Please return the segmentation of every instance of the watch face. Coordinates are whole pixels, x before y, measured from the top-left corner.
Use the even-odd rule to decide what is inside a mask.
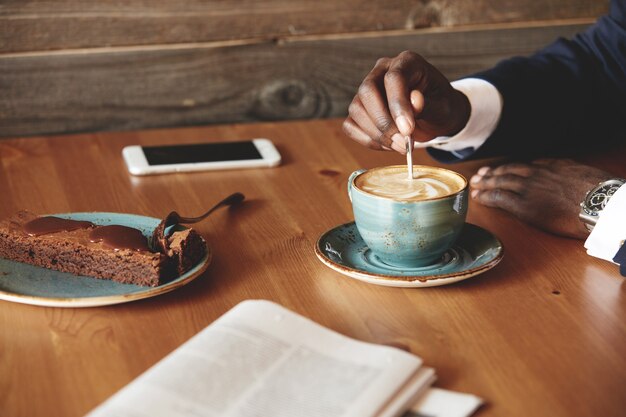
[[[598,188],[591,193],[588,197],[585,203],[585,210],[590,214],[595,215],[602,210],[603,210],[612,195],[620,188],[621,184],[607,184]]]

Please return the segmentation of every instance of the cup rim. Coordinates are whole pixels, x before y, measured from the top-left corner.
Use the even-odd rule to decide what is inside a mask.
[[[390,200],[405,203],[411,203],[435,201],[455,196],[462,192],[468,188],[468,181],[465,176],[455,171],[445,168],[419,164],[413,164],[414,170],[420,168],[433,169],[445,171],[462,179],[464,184],[458,191],[453,192],[440,196],[427,199],[415,200],[407,200],[390,197],[381,196],[362,190],[356,186],[356,179],[362,175],[373,170],[388,168],[399,168],[406,167],[406,165],[394,165],[375,167],[362,172],[352,178],[350,184],[352,189],[370,197],[379,198],[385,200]]]

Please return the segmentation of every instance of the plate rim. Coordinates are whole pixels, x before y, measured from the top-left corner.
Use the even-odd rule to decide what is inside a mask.
[[[378,285],[398,287],[407,287],[412,288],[438,286],[454,283],[480,274],[495,267],[502,259],[504,255],[504,246],[499,238],[483,227],[470,223],[465,224],[481,230],[492,236],[499,245],[499,251],[493,259],[486,263],[469,270],[446,274],[423,276],[406,276],[390,275],[372,272],[365,272],[362,270],[339,264],[328,257],[324,254],[321,248],[321,241],[332,232],[337,229],[348,226],[355,225],[355,221],[350,221],[333,227],[321,234],[314,246],[316,255],[321,262],[332,269],[346,276],[365,282]]]
[[[194,280],[205,272],[212,260],[213,254],[207,242],[204,237],[200,236],[205,246],[205,256],[190,270],[175,279],[157,287],[145,287],[146,291],[139,291],[131,293],[89,297],[50,297],[19,294],[0,289],[0,300],[32,305],[48,307],[94,307],[119,304],[157,296],[174,290],[185,285]],[[152,220],[160,222],[157,218],[132,213],[89,211],[71,212],[46,214],[46,216],[53,215],[59,216],[64,215],[80,215],[84,214],[95,215],[121,215]],[[38,268],[47,269],[45,268],[32,265],[31,266]],[[98,279],[93,277],[87,278]]]

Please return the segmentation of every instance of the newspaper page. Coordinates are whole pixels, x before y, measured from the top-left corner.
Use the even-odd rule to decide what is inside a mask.
[[[317,417],[339,416],[348,417],[400,416],[434,380],[434,371],[429,368],[420,369],[423,361],[416,356],[395,348],[362,342],[346,337],[271,302],[262,300],[249,300],[239,304],[147,371],[89,414],[89,417],[117,416],[124,417],[230,416]]]

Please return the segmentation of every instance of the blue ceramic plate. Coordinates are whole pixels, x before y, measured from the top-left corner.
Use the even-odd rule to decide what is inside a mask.
[[[320,237],[315,248],[316,254],[321,261],[331,268],[347,276],[366,282],[379,285],[399,287],[426,287],[450,284],[472,277],[492,268],[500,261],[503,255],[503,245],[493,234],[478,226],[466,223],[456,243],[434,264],[417,268],[399,268],[381,262],[371,251],[363,241],[354,222],[332,228]]]
[[[86,307],[108,305],[122,303],[155,296],[171,291],[182,286],[195,279],[205,271],[211,260],[211,252],[207,245],[205,255],[191,270],[169,282],[157,287],[148,287],[117,283],[112,281],[60,272],[0,258],[0,299],[10,301],[43,306],[64,307]],[[98,212],[76,213],[54,214],[55,216],[77,220],[85,220],[100,225],[117,224],[136,228],[142,231],[146,236],[150,236],[161,219],[129,214]]]

